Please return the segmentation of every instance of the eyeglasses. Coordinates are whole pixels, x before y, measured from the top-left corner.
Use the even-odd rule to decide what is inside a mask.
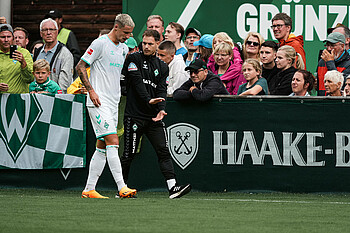
[[[256,47],[260,45],[258,42],[253,42],[248,40],[247,39],[246,44],[250,46],[251,45],[255,46]]]
[[[335,44],[331,43],[327,43],[323,46],[326,48],[329,47],[333,48],[337,46],[338,45],[340,44],[338,43],[333,43]]]
[[[278,28],[276,29],[281,29],[284,25],[285,27],[285,24],[279,24],[275,25],[272,25],[271,28],[273,29]]]
[[[220,57],[225,57],[230,55],[228,54],[214,54],[214,56],[218,57],[222,56]],[[254,41],[254,43],[255,43],[255,42]]]
[[[199,39],[199,36],[188,36],[185,38],[189,40],[194,39]]]
[[[50,28],[48,29],[42,29],[41,32],[46,33],[51,32],[51,33],[56,31],[57,29]]]
[[[187,71],[191,74],[189,75],[196,74],[196,76],[199,72],[204,71],[204,69],[200,69],[196,70],[191,70]]]

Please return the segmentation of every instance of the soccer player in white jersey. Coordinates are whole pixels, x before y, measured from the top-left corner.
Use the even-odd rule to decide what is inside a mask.
[[[96,149],[92,157],[90,164],[88,178],[85,188],[82,193],[82,198],[109,198],[99,194],[95,189],[98,180],[103,171],[105,165],[107,160],[114,179],[118,187],[118,193],[120,197],[134,197],[137,190],[128,188],[124,182],[122,174],[122,170],[118,154],[119,140],[117,134],[118,106],[121,94],[120,85],[120,77],[125,58],[128,52],[128,48],[124,43],[130,36],[135,25],[131,17],[126,14],[118,14],[115,19],[114,27],[108,34],[104,35],[93,41],[77,65],[77,71],[82,81],[88,92],[87,106],[91,122],[97,138]],[[86,66],[91,66],[90,82],[86,72]]]

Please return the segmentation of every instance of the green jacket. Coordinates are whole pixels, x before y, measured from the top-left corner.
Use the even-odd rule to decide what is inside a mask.
[[[62,94],[62,90],[61,89],[57,83],[53,81],[48,78],[47,79],[44,83],[42,83],[40,84],[35,81],[32,82],[29,86],[29,92],[35,91],[36,92],[42,91],[46,91],[52,94]]]
[[[29,84],[34,80],[33,71],[33,61],[31,55],[28,50],[24,49],[25,48],[18,47],[18,51],[22,53],[26,61],[27,65],[24,69],[21,69],[21,63],[9,57],[9,52],[5,53],[0,50],[0,83],[7,83],[9,87],[8,92],[0,92],[1,93],[14,93],[12,94],[29,93]]]

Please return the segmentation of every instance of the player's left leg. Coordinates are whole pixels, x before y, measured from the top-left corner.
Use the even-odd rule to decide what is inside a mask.
[[[191,188],[191,184],[183,185],[178,185],[176,181],[174,169],[171,156],[169,151],[166,132],[164,123],[161,121],[156,122],[150,122],[150,124],[147,128],[146,135],[154,148],[158,157],[158,161],[160,169],[166,181],[169,192],[169,198],[173,199],[174,198],[178,198],[190,192]]]
[[[104,137],[106,145],[106,149],[107,159],[110,170],[117,185],[119,193],[119,197],[131,197],[135,196],[137,191],[133,189],[128,188],[124,182],[121,165],[118,153],[119,144],[119,140],[117,134],[111,134]]]

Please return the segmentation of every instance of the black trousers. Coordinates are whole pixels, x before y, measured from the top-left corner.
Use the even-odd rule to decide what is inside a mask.
[[[161,172],[166,180],[175,178],[175,174],[171,156],[169,151],[165,126],[164,122],[160,121],[156,122],[138,119],[130,117],[125,117],[124,122],[124,152],[121,158],[121,162],[124,180],[126,182],[127,182],[131,164],[133,160],[137,150],[141,135],[145,134],[149,140],[155,150],[158,157],[158,162]]]

